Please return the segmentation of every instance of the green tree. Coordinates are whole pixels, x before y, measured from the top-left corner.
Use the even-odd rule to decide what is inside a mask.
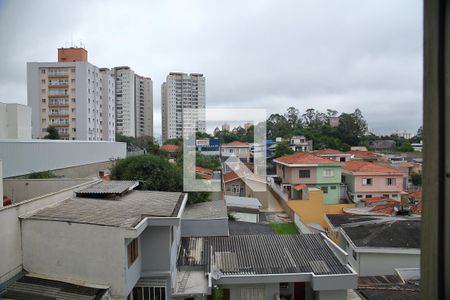
[[[139,180],[143,182],[143,189],[149,190],[168,191],[182,191],[182,181],[181,172],[176,164],[170,163],[166,158],[153,155],[145,155],[143,156],[133,156],[117,161],[111,171],[111,178],[115,180]]]
[[[212,137],[211,135],[205,132],[196,132],[196,139],[208,139]]]
[[[418,129],[416,135],[412,137],[410,141],[412,142],[410,143],[420,143],[421,140],[422,142],[423,136],[422,138],[423,130],[423,126],[420,126]]]
[[[51,126],[46,129],[47,135],[43,138],[45,139],[49,139],[56,140],[60,139],[59,133],[57,129],[54,127]]]
[[[404,152],[412,152],[414,151],[413,147],[412,147],[410,142],[406,141],[404,141],[397,149],[397,151]]]
[[[411,181],[413,185],[417,186],[421,186],[422,184],[422,175],[418,173],[412,173],[411,176]]]
[[[182,168],[177,164],[169,162],[165,157],[153,155],[143,155],[141,156],[134,156],[123,159],[116,162],[111,171],[111,179],[116,180],[138,180],[143,182],[143,189],[146,190],[181,192],[183,191],[183,187]],[[189,204],[208,201],[210,200],[210,192],[189,192],[188,196]]]
[[[355,112],[350,114],[346,113],[342,113],[339,118],[339,124],[338,128],[341,139],[343,143],[354,146],[359,145],[362,138],[367,131],[367,123],[363,117],[361,111],[358,109],[356,109]]]
[[[274,155],[275,158],[286,155],[292,154],[295,152],[290,148],[289,147],[287,142],[282,142],[277,144]]]
[[[47,170],[49,171],[34,172],[30,173],[27,177],[29,179],[44,179],[55,178],[58,176],[53,173],[54,172]]]
[[[200,166],[201,167],[215,170],[219,168],[221,165],[219,160],[215,156],[211,156],[200,154],[202,153],[198,152],[196,154],[196,162],[195,160],[196,165]]]

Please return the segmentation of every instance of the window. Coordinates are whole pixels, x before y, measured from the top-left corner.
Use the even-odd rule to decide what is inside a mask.
[[[166,288],[161,286],[156,286],[158,287],[134,287],[132,292],[133,296],[133,300],[166,300]]]
[[[372,185],[372,178],[363,178],[362,181],[362,185]]]
[[[367,198],[372,198],[372,195],[370,194],[368,194],[364,197]]]
[[[299,177],[302,178],[310,178],[310,170],[299,170]]]
[[[331,191],[332,190],[336,190],[337,187],[335,186],[330,186]]]
[[[232,185],[232,191],[231,189],[232,193],[239,193],[240,191],[240,185]]]
[[[138,256],[138,239],[134,239],[129,243],[127,247],[128,261],[128,267],[130,267],[137,258]]]
[[[45,69],[41,69],[41,74],[45,74],[46,73]]]
[[[355,261],[357,261],[357,255],[356,251],[353,250],[352,253],[353,251],[352,255]]]
[[[323,186],[319,188],[324,192],[322,193],[326,194],[328,193],[328,186]]]
[[[42,84],[45,84],[47,82],[45,81],[47,80],[43,79],[41,80]]]
[[[397,194],[392,194],[392,198],[397,198],[400,196]]]
[[[357,198],[362,198],[364,196],[362,195],[357,195]]]
[[[386,185],[388,186],[392,186],[396,185],[396,178],[387,178],[386,181]]]
[[[46,103],[46,99],[42,99],[42,103]]]
[[[334,175],[334,171],[331,169],[326,169],[324,170],[323,171],[323,177],[333,177]]]

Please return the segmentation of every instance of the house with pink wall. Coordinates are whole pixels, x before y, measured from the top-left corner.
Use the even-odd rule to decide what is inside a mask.
[[[379,197],[395,199],[399,201],[401,200],[401,195],[404,194],[403,188],[404,184],[404,177],[401,171],[395,168],[390,167],[370,162],[356,160],[347,162],[342,168],[342,181],[347,187],[348,198],[354,202],[359,203],[361,199]]]

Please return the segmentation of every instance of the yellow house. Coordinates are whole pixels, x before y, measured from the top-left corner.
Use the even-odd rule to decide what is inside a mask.
[[[353,208],[356,206],[354,203],[350,204],[325,204],[323,191],[317,188],[309,188],[309,200],[289,200],[288,205],[300,219],[303,224],[320,224],[324,229],[328,230],[328,225],[324,218],[326,214],[342,214],[344,208]]]

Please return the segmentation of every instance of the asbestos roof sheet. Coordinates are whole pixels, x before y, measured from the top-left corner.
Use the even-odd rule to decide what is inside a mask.
[[[273,235],[236,235],[225,237],[183,238],[178,262],[178,266],[204,266],[207,271],[217,268],[225,275],[245,275],[297,273],[313,273],[317,275],[334,274],[351,274],[350,270],[340,262],[326,243],[321,235],[317,234],[289,235]]]
[[[84,195],[88,194],[92,195],[99,194],[121,194],[132,190],[139,185],[139,181],[123,181],[116,180],[112,181],[103,181],[76,192],[77,196],[80,195]]]
[[[355,226],[343,226],[342,228],[347,236],[348,236],[357,247],[371,247],[394,248],[403,248],[420,249],[420,220],[387,220],[386,222],[368,223]]]
[[[115,201],[91,198],[82,198],[78,197],[65,200],[54,206],[47,207],[26,218],[31,219],[70,222],[128,228],[134,228],[145,216],[162,217],[173,217],[177,216],[185,194],[178,192],[140,191],[133,191]]]
[[[184,210],[182,218],[185,219],[228,219],[227,211],[225,201],[221,200],[216,200],[200,203],[187,205]]]
[[[107,290],[88,287],[78,285],[59,281],[28,276],[24,276],[9,286],[4,293],[0,293],[0,299],[10,299],[33,300],[55,300],[53,299],[68,300],[76,299],[83,300],[88,300],[101,299],[107,292]]]

